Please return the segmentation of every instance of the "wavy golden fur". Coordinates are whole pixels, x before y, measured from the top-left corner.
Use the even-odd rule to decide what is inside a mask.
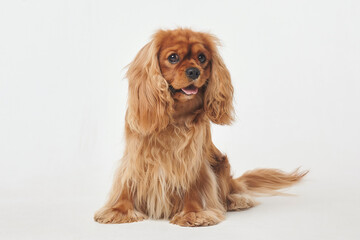
[[[211,141],[210,121],[216,124],[230,124],[233,119],[233,89],[229,72],[217,50],[218,39],[210,34],[192,31],[188,29],[175,29],[177,30],[158,31],[150,42],[142,48],[130,65],[127,74],[129,85],[128,105],[125,128],[126,140],[126,149],[119,168],[116,173],[108,201],[95,215],[95,221],[102,223],[122,223],[139,221],[149,217],[157,219],[161,218],[170,219],[172,223],[184,226],[197,226],[214,225],[223,220],[226,211],[246,209],[256,205],[253,197],[257,194],[275,194],[276,190],[297,183],[307,172],[296,171],[287,173],[274,169],[259,169],[248,172],[236,179],[231,176],[228,158],[218,150]]]

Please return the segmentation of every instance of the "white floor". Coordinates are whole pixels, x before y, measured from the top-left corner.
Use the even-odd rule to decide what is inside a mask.
[[[184,228],[173,225],[163,220],[148,220],[138,223],[115,225],[104,225],[94,222],[92,218],[95,210],[100,207],[104,199],[104,194],[107,190],[93,178],[78,176],[69,176],[65,179],[57,178],[50,178],[39,181],[30,180],[22,183],[21,187],[6,189],[6,185],[2,183],[1,190],[7,197],[1,198],[0,207],[1,216],[0,221],[0,239],[47,239],[142,239],[226,239],[230,238],[243,239],[327,239],[344,239],[348,240],[360,238],[359,228],[360,218],[360,198],[358,181],[345,181],[346,178],[328,177],[323,177],[314,169],[301,184],[286,192],[298,194],[297,196],[285,197],[270,197],[258,199],[262,204],[246,211],[228,213],[225,221],[216,226],[199,228]]]

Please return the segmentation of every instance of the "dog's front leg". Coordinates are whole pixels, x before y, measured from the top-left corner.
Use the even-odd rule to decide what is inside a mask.
[[[176,224],[182,226],[192,227],[201,226],[208,226],[217,224],[223,220],[225,211],[219,200],[217,192],[217,185],[216,181],[212,175],[211,176],[212,172],[206,164],[200,172],[199,177],[195,184],[189,189],[185,195],[184,200],[184,206],[181,212],[178,213],[172,218],[171,223]]]
[[[110,198],[108,202],[105,206],[95,213],[94,220],[100,223],[128,223],[140,221],[144,220],[146,217],[144,214],[136,210],[134,207],[132,196],[128,188],[124,186],[121,192],[120,196],[116,196],[116,191],[111,192]]]

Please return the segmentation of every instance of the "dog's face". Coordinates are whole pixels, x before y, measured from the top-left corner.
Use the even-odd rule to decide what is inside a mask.
[[[160,48],[158,56],[158,59],[162,75],[168,83],[173,98],[181,102],[189,101],[195,98],[197,94],[201,95],[201,92],[205,91],[206,84],[210,77],[211,69],[211,60],[212,56],[210,48],[200,33],[191,33],[184,31],[172,31],[163,34]]]
[[[212,35],[205,33],[192,31],[188,29],[160,30],[154,35],[152,41],[143,47],[130,65],[127,74],[129,81],[129,91],[127,121],[131,129],[143,134],[158,132],[166,128],[169,124],[176,123],[180,118],[195,119],[199,114],[217,124],[230,124],[233,118],[233,108],[232,104],[233,90],[229,73],[217,50],[218,39]]]

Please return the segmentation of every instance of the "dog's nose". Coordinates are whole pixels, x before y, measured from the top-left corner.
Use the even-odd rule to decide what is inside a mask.
[[[200,70],[198,68],[192,67],[190,69],[189,67],[186,71],[186,73],[187,77],[193,80],[195,80],[199,77],[200,73]]]

